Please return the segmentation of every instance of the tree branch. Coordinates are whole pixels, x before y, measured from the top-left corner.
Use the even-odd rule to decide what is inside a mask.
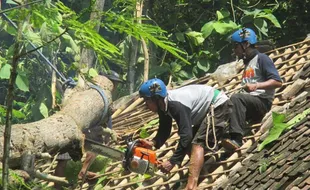
[[[41,2],[42,1],[44,0],[38,0],[36,1],[30,2],[25,4],[16,6],[11,8],[6,9],[2,11],[0,11],[0,15],[1,14],[17,9],[22,8],[26,6]]]
[[[54,41],[59,38],[68,31],[68,28],[65,28],[65,29],[62,33],[58,35],[54,38],[52,40],[48,41],[42,45],[31,50],[25,53],[21,54],[20,54],[18,58],[22,57],[26,55],[36,51],[45,46],[45,45],[50,43]]]

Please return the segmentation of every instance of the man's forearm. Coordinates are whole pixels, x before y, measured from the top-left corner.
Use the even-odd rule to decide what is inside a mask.
[[[269,79],[269,80],[263,82],[259,82],[255,85],[257,85],[257,89],[273,89],[278,88],[282,86],[282,82],[277,81],[273,79]]]

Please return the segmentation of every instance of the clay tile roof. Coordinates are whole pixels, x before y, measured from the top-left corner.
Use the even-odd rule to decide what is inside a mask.
[[[281,135],[279,139],[267,146],[261,152],[257,151],[257,146],[267,134],[268,130],[272,125],[271,111],[265,117],[261,124],[256,124],[249,126],[250,132],[244,139],[244,145],[234,153],[228,154],[222,149],[214,153],[206,153],[204,168],[199,181],[199,189],[310,189],[310,115],[298,123],[290,130]],[[283,80],[283,87],[276,89],[276,96],[274,101],[272,110],[286,113],[288,119],[292,118],[310,107],[310,39],[303,40],[305,41],[279,48],[267,53],[274,62]],[[161,177],[153,176],[149,178],[133,173],[123,172],[121,162],[113,162],[106,170],[104,175],[108,178],[102,182],[105,190],[114,189],[181,189],[186,182],[188,171],[188,157],[185,158],[180,168],[175,167],[166,179]],[[139,134],[143,126],[157,118],[157,115],[147,110],[140,99],[136,97],[115,112],[113,119],[113,127],[122,138],[119,146],[124,147],[126,137],[133,136],[134,139],[139,138]],[[227,92],[229,95],[236,92],[240,89],[240,81],[242,68],[239,68],[236,74],[219,83],[210,75],[189,82],[186,84],[207,84]],[[167,141],[156,153],[160,159],[170,158],[175,150],[178,142],[177,127],[174,123],[171,136]],[[153,127],[146,129],[151,138],[155,136],[158,124],[153,124]],[[219,159],[220,155],[227,155],[226,159]]]

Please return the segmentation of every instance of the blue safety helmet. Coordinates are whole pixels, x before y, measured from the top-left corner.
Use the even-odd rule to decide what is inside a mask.
[[[139,93],[140,97],[146,98],[144,97],[151,98],[157,96],[159,96],[163,98],[167,96],[167,91],[166,86],[163,81],[157,78],[155,78],[147,81],[142,84],[139,90]]]
[[[251,44],[256,44],[257,42],[257,37],[255,33],[252,29],[248,28],[243,28],[233,33],[231,38],[233,42],[237,42],[240,43],[248,41]]]

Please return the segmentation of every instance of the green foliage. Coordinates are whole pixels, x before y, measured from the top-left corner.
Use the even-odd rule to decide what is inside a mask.
[[[259,166],[258,170],[259,168],[259,173],[261,174],[265,172],[267,169],[269,165],[268,161],[264,159],[264,160],[260,162]]]
[[[191,44],[192,43],[196,46],[201,45],[204,41],[203,34],[199,32],[192,31],[190,32],[185,33],[189,38],[191,40]]]
[[[19,72],[16,78],[16,83],[14,83],[18,86],[16,87],[22,91],[27,92],[29,91],[29,82],[25,73],[21,72]]]
[[[102,174],[105,172],[106,168],[108,165],[112,160],[106,157],[99,155],[98,155],[92,164],[89,169],[89,171],[96,172]]]
[[[168,68],[159,76],[166,76],[170,74],[173,76],[173,80],[180,82],[188,77],[200,77],[204,75],[208,72],[213,72],[219,64],[230,62],[233,58],[230,56],[232,52],[229,39],[231,34],[236,30],[243,26],[250,27],[256,29],[261,39],[264,37],[259,34],[267,35],[269,33],[268,29],[272,27],[280,27],[280,23],[273,14],[276,9],[276,5],[269,4],[264,7],[259,6],[265,2],[254,4],[248,1],[233,1],[229,2],[225,1],[204,1],[198,0],[188,1],[184,0],[181,4],[174,2],[170,2],[154,1],[150,17],[154,19],[157,24],[167,30],[169,38],[175,42],[178,48],[182,49],[188,53],[188,61],[192,64],[189,66],[182,66],[182,73],[187,73],[187,75],[181,74],[182,78],[175,74],[171,73]],[[182,65],[171,57],[165,57],[164,62],[168,64],[176,63]],[[205,55],[203,51],[209,52]],[[161,14],[164,12],[170,14]]]
[[[77,184],[78,180],[78,175],[82,167],[82,163],[79,161],[74,162],[74,161],[71,160],[67,162],[65,169],[65,175],[66,179],[70,182],[69,183],[73,184]]]
[[[39,109],[41,114],[42,114],[44,118],[47,118],[48,116],[48,109],[46,105],[42,102],[41,103]]]
[[[271,14],[272,10],[268,9],[262,9],[264,10],[256,9],[253,11],[249,11],[245,10],[243,11],[245,15],[245,16],[241,18],[242,23],[245,25],[249,23],[254,23],[254,25],[258,30],[261,33],[266,36],[268,36],[267,31],[268,33],[268,25],[266,20],[270,21],[275,27],[281,28],[281,25],[273,14]]]
[[[175,44],[168,40],[168,38],[164,35],[166,32],[160,28],[160,27],[148,24],[143,24],[136,22],[135,18],[125,18],[122,14],[120,15],[109,11],[103,14],[106,22],[105,21],[103,25],[102,23],[102,27],[107,27],[111,30],[113,31],[117,31],[120,33],[126,33],[126,34],[134,37],[139,40],[142,38],[147,42],[151,41],[153,43],[157,46],[169,52],[181,60],[188,64],[190,64],[187,60],[180,56],[179,54],[185,54],[185,52],[177,48],[175,48]]]
[[[299,122],[307,116],[307,114],[310,114],[310,108],[297,115],[288,122],[286,123],[284,122],[286,118],[287,117],[283,114],[281,114],[273,112],[272,114],[273,122],[273,126],[270,130],[268,135],[260,145],[259,144],[258,150],[260,151],[268,144],[278,139],[282,132],[285,130],[291,129],[295,124]]]
[[[0,78],[3,79],[9,79],[10,77],[11,68],[12,68],[10,64],[5,64],[1,67],[0,74]]]
[[[90,68],[88,72],[88,75],[92,78],[98,75],[98,73],[95,69],[91,68]]]
[[[36,183],[32,181],[28,182],[25,182],[23,178],[18,174],[19,173],[12,170],[9,170],[9,180],[8,189],[11,190],[24,190],[41,189],[52,190],[52,188],[47,186],[47,184],[43,184],[40,182],[41,183]],[[0,168],[0,188],[2,185],[2,168]]]
[[[150,136],[151,135],[147,132],[148,130],[149,129],[153,127],[153,126],[158,124],[159,120],[160,119],[155,119],[146,124],[141,128],[139,136],[141,137],[139,138],[146,138]]]
[[[259,151],[263,149],[266,145],[272,142],[277,139],[280,135],[288,126],[288,124],[284,123],[285,117],[285,115],[284,114],[280,114],[275,112],[272,113],[273,122],[273,126],[270,131],[269,134],[263,142],[259,145],[258,149]]]
[[[78,15],[73,11],[67,7],[61,2],[57,2],[56,4],[60,12],[65,15],[70,15],[63,20],[63,24],[68,28],[72,30],[73,30],[75,37],[85,46],[89,48],[91,48],[98,53],[98,55],[101,60],[106,59],[116,59],[115,57],[119,55],[120,55],[119,49],[111,43],[109,42],[97,33],[93,28],[95,23],[88,21],[82,24],[79,20],[79,15]]]

